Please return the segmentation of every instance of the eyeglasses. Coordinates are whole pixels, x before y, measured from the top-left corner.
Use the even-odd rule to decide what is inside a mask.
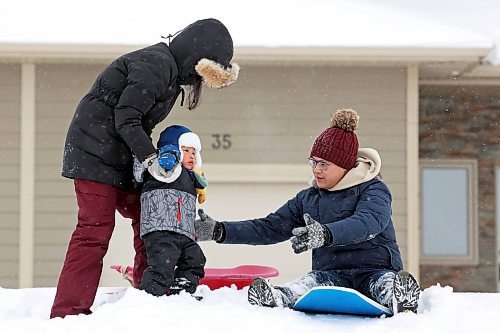
[[[314,169],[315,169],[317,165],[321,171],[326,171],[327,168],[331,163],[321,160],[317,160],[313,158],[308,158],[308,162],[310,166]]]

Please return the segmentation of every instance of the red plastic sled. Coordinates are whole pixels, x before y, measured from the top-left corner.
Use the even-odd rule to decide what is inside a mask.
[[[241,289],[247,286],[257,277],[262,277],[267,278],[279,276],[279,271],[273,267],[257,265],[242,265],[231,268],[205,268],[205,277],[200,280],[200,284],[208,286],[211,290],[214,290],[223,287],[229,287],[234,284],[238,289]],[[111,268],[122,274],[123,278],[132,283],[132,272],[133,268],[130,266],[123,267],[122,265],[112,265]]]
[[[243,265],[232,268],[205,268],[205,277],[201,279],[200,284],[207,285],[212,290],[227,286],[228,287],[234,284],[239,290],[249,285],[257,277],[267,278],[279,276],[279,271],[273,267],[256,265]]]

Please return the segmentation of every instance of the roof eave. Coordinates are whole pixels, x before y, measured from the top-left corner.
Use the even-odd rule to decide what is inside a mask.
[[[234,61],[264,63],[297,61],[302,62],[306,61],[331,62],[380,62],[399,63],[437,61],[477,61],[483,59],[490,52],[492,48],[452,48],[418,47],[236,47]],[[0,43],[0,59],[19,61],[19,59],[25,59],[33,61],[75,60],[96,61],[107,61],[125,53],[146,46],[144,45],[120,45],[98,44],[37,44],[15,43]]]
[[[254,47],[240,47],[235,50],[235,59],[240,59],[244,61],[276,61],[283,60],[288,61],[295,60],[302,61],[307,60],[345,62],[387,62],[400,63],[450,61],[470,61],[475,62],[485,57],[489,52],[490,48],[451,48],[407,47],[318,47],[289,48],[281,47],[276,48]]]

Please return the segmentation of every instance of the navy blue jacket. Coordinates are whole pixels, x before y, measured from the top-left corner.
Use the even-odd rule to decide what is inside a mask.
[[[369,181],[346,189],[335,191],[330,191],[312,187],[301,191],[275,212],[264,218],[234,222],[224,222],[225,234],[224,243],[258,245],[273,244],[288,240],[292,235],[292,229],[305,225],[303,216],[306,212],[314,219],[329,228],[333,236],[332,244],[312,250],[312,270],[326,270],[364,268],[380,268],[401,270],[403,266],[391,217],[391,208],[392,196],[386,185],[380,180],[376,178]]]

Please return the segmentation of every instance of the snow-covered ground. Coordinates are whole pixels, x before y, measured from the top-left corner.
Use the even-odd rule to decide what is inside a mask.
[[[310,315],[283,308],[262,308],[249,305],[246,300],[246,289],[224,288],[213,291],[202,285],[199,290],[205,296],[201,302],[186,294],[158,298],[132,288],[100,288],[93,307],[94,314],[87,316],[70,316],[64,319],[48,319],[55,288],[9,289],[0,288],[0,333],[79,332],[112,332],[127,333],[180,332],[219,333],[224,332],[241,333],[245,332],[300,333],[315,332],[383,333],[438,332],[499,332],[500,294],[490,293],[456,293],[449,287],[433,286],[423,291],[418,314],[402,314],[387,318],[370,318],[329,315]]]

